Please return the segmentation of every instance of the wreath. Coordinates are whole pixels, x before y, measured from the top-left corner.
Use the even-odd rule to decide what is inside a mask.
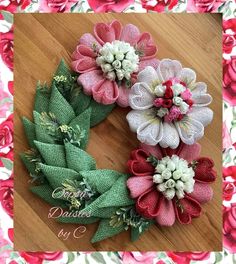
[[[89,224],[99,222],[98,228],[91,241],[93,243],[113,236],[125,230],[131,229],[131,241],[135,240],[153,224],[172,226],[177,219],[181,224],[190,224],[193,218],[201,216],[201,205],[211,200],[213,193],[210,183],[214,182],[216,175],[213,161],[209,158],[199,156],[201,147],[196,141],[203,136],[205,126],[211,122],[214,113],[206,106],[213,100],[207,92],[206,84],[197,82],[195,71],[183,67],[178,61],[167,59],[159,61],[155,58],[157,49],[149,33],[140,33],[137,27],[130,24],[123,27],[117,20],[109,24],[99,23],[95,26],[94,35],[87,33],[81,37],[79,44],[72,56],[72,72],[62,59],[49,87],[45,84],[37,83],[33,115],[33,122],[23,116],[23,123],[30,149],[21,155],[22,160],[28,170],[33,182],[37,183],[30,187],[32,192],[42,198],[56,210],[60,208],[63,212],[57,220],[63,223]],[[96,160],[86,152],[90,128],[100,123],[111,113],[116,104],[122,107],[130,106],[132,110],[128,113],[127,117],[131,130],[136,133],[141,143],[131,154],[126,174],[107,169],[96,169]]]

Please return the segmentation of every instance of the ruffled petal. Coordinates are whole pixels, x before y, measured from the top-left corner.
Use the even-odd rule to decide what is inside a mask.
[[[149,33],[145,32],[143,33],[142,33],[137,43],[137,44],[136,48],[141,55],[142,58],[145,59],[154,57],[157,51],[157,48],[152,39],[151,35]]]
[[[101,70],[96,70],[88,72],[81,74],[78,78],[78,83],[82,85],[85,93],[88,95],[91,95],[92,93],[92,88],[99,82],[103,80],[104,80],[103,74]]]
[[[155,97],[150,89],[146,83],[135,83],[137,84],[133,85],[130,91],[129,100],[129,104],[132,109],[139,110],[145,110],[150,108],[153,107],[153,104]]]
[[[129,105],[129,99],[130,89],[125,86],[120,86],[119,89],[119,96],[117,100],[117,104],[122,107],[128,107]]]
[[[178,147],[180,140],[178,132],[174,124],[165,122],[163,124],[163,136],[160,142],[159,143],[162,148],[165,148],[170,147],[172,149],[176,149]]]
[[[115,40],[119,40],[120,38],[122,27],[121,23],[117,20],[115,20],[110,23],[111,24],[101,23],[97,23],[94,28],[94,33],[96,38],[99,43],[103,45],[104,44],[107,42],[111,42]]]
[[[202,210],[200,205],[197,201],[190,197],[186,195],[185,196],[183,199],[178,200],[178,206],[176,202],[174,202],[176,216],[178,220],[181,224],[190,224],[192,220],[192,217],[199,217],[201,213],[201,209]]]
[[[196,120],[192,119],[187,116],[186,116],[180,121],[175,123],[177,129],[180,137],[182,141],[186,144],[191,145],[193,144],[204,135],[204,128],[202,124]]]
[[[128,24],[124,26],[122,30],[120,40],[126,42],[127,42],[132,46],[134,46],[137,42],[138,41],[140,36],[140,32],[138,28],[134,25],[132,24]]]
[[[211,200],[213,196],[213,191],[211,187],[207,184],[199,183],[200,182],[195,182],[194,187],[194,191],[187,196],[189,196],[196,200],[200,203],[205,203]]]
[[[150,154],[154,156],[159,160],[163,158],[163,155],[160,147],[158,146],[160,145],[152,146],[145,144],[141,143],[140,146],[143,150]]]
[[[178,77],[182,82],[186,83],[187,87],[188,86],[195,82],[196,80],[196,74],[192,69],[188,68],[183,68]]]
[[[198,121],[201,122],[204,127],[210,124],[213,118],[213,112],[210,108],[206,107],[193,107],[191,112],[188,113],[188,116],[193,119]]]
[[[196,143],[192,145],[189,145],[183,144],[181,150],[180,150],[178,155],[179,157],[188,161],[188,163],[190,163],[194,160],[195,160],[200,157],[199,156],[201,151],[201,145],[197,143]]]
[[[156,71],[159,65],[160,61],[155,58],[150,59],[142,60],[142,57],[139,64],[139,72],[143,71],[146,67],[150,66],[154,68]]]
[[[152,218],[156,217],[159,213],[160,207],[160,200],[161,196],[159,192],[154,188],[155,189],[150,189],[148,190],[140,196],[139,197],[136,203],[136,209],[139,214],[147,218]]]
[[[214,163],[212,159],[203,157],[196,159],[196,164],[194,169],[195,175],[194,179],[199,182],[206,183],[210,183],[215,181],[216,177],[216,171],[212,168],[214,167]]]
[[[168,200],[163,197],[162,198],[160,204],[159,214],[157,215],[155,219],[158,224],[162,226],[172,226],[175,222],[175,212],[172,200]]]
[[[137,81],[142,83],[146,83],[147,85],[151,87],[152,83],[156,81],[157,79],[158,81],[158,76],[156,71],[153,67],[149,66],[147,67],[138,74],[138,78]]]
[[[119,95],[119,89],[116,83],[112,81],[105,79],[98,83],[92,88],[93,98],[99,103],[105,104],[106,105],[110,104],[115,103]]]
[[[194,103],[193,102],[193,106],[198,106],[203,107],[208,105],[212,102],[212,98],[210,94],[194,94],[196,93],[193,94],[191,99],[192,99]]]
[[[132,132],[137,132],[139,126],[141,126],[141,125],[149,120],[154,120],[155,116],[155,114],[152,109],[147,109],[142,111],[134,110],[130,111],[127,115],[126,118],[129,124],[130,128]]]
[[[192,93],[199,94],[206,94],[207,92],[207,84],[203,82],[197,82],[195,83],[195,82],[188,86],[188,87],[191,91]]]
[[[163,136],[163,126],[161,120],[157,118],[150,120],[140,125],[137,130],[137,138],[143,143],[150,145],[154,145],[158,144],[161,140]]]
[[[161,59],[158,69],[158,74],[159,74],[161,79],[163,82],[171,79],[176,77],[180,74],[182,67],[181,63],[179,61],[175,60],[167,59],[163,59],[162,61]]]
[[[94,36],[93,35],[89,33],[85,33],[80,39],[80,44],[82,44],[91,48],[91,49],[95,49],[95,47],[97,51],[98,50],[102,47],[101,46]]]
[[[153,185],[153,177],[151,176],[144,176],[142,177],[132,177],[128,179],[127,183],[128,189],[129,187],[131,197],[135,199],[136,198],[137,198],[142,194],[152,187]]]

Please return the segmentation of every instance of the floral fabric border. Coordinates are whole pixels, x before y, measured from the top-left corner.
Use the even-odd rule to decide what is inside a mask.
[[[236,98],[236,2],[232,0],[185,0],[181,1],[173,0],[120,0],[116,1],[100,0],[31,0],[22,0],[18,1],[10,0],[0,0],[0,263],[25,264],[58,263],[62,264],[77,263],[134,263],[152,264],[177,263],[185,264],[192,263],[236,263],[236,238],[235,234],[236,222]],[[22,12],[44,12],[48,13],[69,12],[92,13],[107,12],[187,12],[219,12],[223,14],[223,109],[223,173],[223,247],[223,252],[103,252],[13,252],[13,128],[13,58],[13,13]]]

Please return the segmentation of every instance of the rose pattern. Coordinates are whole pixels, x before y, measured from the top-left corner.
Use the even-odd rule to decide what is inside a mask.
[[[74,5],[79,1],[77,0],[41,0],[39,10],[44,12],[55,13],[59,13],[70,12],[71,9],[73,5]]]
[[[0,124],[0,150],[3,149],[7,147],[12,147],[13,143],[13,114],[11,114],[5,121]]]
[[[139,214],[146,218],[154,219],[159,225],[172,226],[177,219],[182,224],[189,224],[192,222],[192,218],[199,217],[201,213],[201,204],[208,202],[212,198],[213,192],[209,184],[215,181],[216,173],[213,168],[214,164],[212,160],[208,158],[199,158],[200,150],[201,149],[199,144],[190,145],[181,144],[178,149],[174,150],[170,149],[163,149],[158,146],[155,147],[142,144],[140,149],[134,150],[131,154],[131,158],[128,162],[128,168],[131,175],[134,175],[128,179],[127,184],[131,197],[136,200],[136,209]],[[194,175],[194,187],[189,190],[189,186],[184,186],[182,181],[186,182],[186,173],[181,172],[181,167],[177,176],[177,173],[179,165],[168,160],[167,157],[174,157],[178,160],[179,159],[185,160],[189,165],[189,169],[193,167]],[[148,160],[150,156],[154,157],[158,160],[158,164],[155,168]],[[164,158],[166,162],[166,167],[159,164]],[[168,193],[175,188],[177,190],[172,194]],[[178,191],[182,189],[182,194],[179,198]],[[171,186],[166,183],[170,181],[175,185]],[[159,182],[160,178],[155,176],[162,174],[162,178]],[[156,183],[165,184],[161,188]],[[163,177],[169,180],[164,183]],[[171,179],[170,171],[174,172]],[[175,178],[175,183],[171,180]]]
[[[152,263],[154,259],[156,256],[156,252],[119,252],[119,254],[123,263],[136,264],[142,263],[143,264],[148,264]]]
[[[62,252],[61,252],[55,251],[57,252],[20,252],[21,257],[22,257],[26,260],[28,264],[42,264],[44,260],[52,261],[55,260],[59,260],[62,256]]]
[[[168,256],[177,264],[190,264],[191,260],[195,261],[199,261],[208,260],[210,256],[210,252],[168,252]]]
[[[4,63],[6,64],[9,69],[13,70],[13,32],[12,30],[6,33],[1,33],[0,31],[0,54]]]
[[[231,147],[232,146],[232,142],[231,137],[225,122],[223,124],[223,137],[222,135],[223,139],[223,149],[227,149]]]
[[[9,179],[5,180],[0,180],[0,201],[3,208],[10,217],[13,217],[13,181],[13,177],[12,175]]]
[[[141,33],[135,25],[129,24],[122,26],[119,21],[116,20],[108,24],[102,23],[97,23],[94,28],[94,35],[87,33],[82,36],[76,49],[72,56],[72,67],[75,71],[80,73],[78,81],[83,87],[85,93],[92,96],[98,102],[104,104],[111,104],[116,102],[120,107],[126,107],[129,105],[128,98],[130,91],[130,86],[135,82],[137,73],[149,65],[156,66],[158,62],[155,56],[157,49],[153,42],[149,33]]]
[[[119,13],[124,11],[127,7],[134,3],[134,0],[113,0],[88,0],[88,2],[93,11],[97,13],[104,12],[115,12]]]
[[[234,203],[232,203],[230,207],[224,207],[223,218],[223,239],[224,247],[226,248],[232,253],[236,252],[236,238],[235,234],[236,224],[236,204]]]
[[[226,1],[224,0],[188,0],[187,3],[187,10],[191,12],[208,13],[208,12],[212,13],[217,12],[219,7]]]
[[[232,19],[224,20],[223,23],[223,52],[228,54],[231,53],[233,48],[236,44],[236,19],[234,18]]]
[[[17,12],[18,9],[24,10],[25,9],[28,7],[31,1],[29,0],[11,0],[7,1],[0,1],[0,10],[4,10],[12,13]]]
[[[164,12],[167,7],[168,11],[172,10],[178,3],[178,0],[166,0],[168,1],[162,0],[153,0],[155,1],[149,0],[141,0],[143,8],[147,9],[148,10],[159,12]]]
[[[236,105],[236,56],[230,56],[232,57],[228,60],[224,60],[223,62],[224,64],[223,67],[223,98],[232,106]]]

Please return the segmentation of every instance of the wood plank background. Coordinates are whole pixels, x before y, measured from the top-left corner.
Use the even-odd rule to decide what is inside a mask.
[[[79,14],[15,14],[15,55],[14,59],[15,93],[15,175],[15,212],[14,216],[15,234],[15,249],[31,251],[60,250],[67,251],[78,250],[94,250],[113,251],[117,250],[134,251],[162,251],[166,250],[185,251],[195,251],[199,250],[218,251],[222,250],[221,237],[222,222],[221,210],[221,88],[221,16],[216,14]],[[133,23],[139,27],[141,31],[149,31],[152,35],[159,48],[158,58],[170,58],[180,60],[185,67],[190,67],[196,70],[198,79],[207,83],[209,91],[214,98],[211,108],[215,111],[214,121],[205,131],[205,136],[200,142],[202,146],[202,156],[210,155],[215,161],[218,174],[218,179],[213,186],[215,194],[214,199],[203,207],[203,215],[199,218],[194,220],[192,225],[184,226],[177,223],[172,228],[153,226],[136,243],[131,243],[128,232],[120,234],[112,238],[92,245],[89,241],[95,231],[97,224],[89,225],[83,238],[77,239],[71,237],[67,240],[63,240],[57,237],[58,233],[62,228],[66,231],[73,231],[78,225],[62,224],[56,223],[55,220],[46,218],[50,207],[45,202],[31,193],[28,189],[30,185],[29,176],[19,158],[18,153],[24,151],[28,148],[20,119],[23,115],[32,119],[32,113],[35,90],[35,85],[38,80],[50,82],[52,75],[62,57],[70,64],[70,56],[76,46],[78,40],[83,33],[92,32],[94,23],[103,21],[108,22],[114,19],[119,19],[123,24]],[[106,121],[92,129],[88,151],[97,160],[98,168],[107,168],[125,172],[125,165],[130,153],[138,144],[135,134],[130,132],[125,117],[129,109],[116,108]]]

